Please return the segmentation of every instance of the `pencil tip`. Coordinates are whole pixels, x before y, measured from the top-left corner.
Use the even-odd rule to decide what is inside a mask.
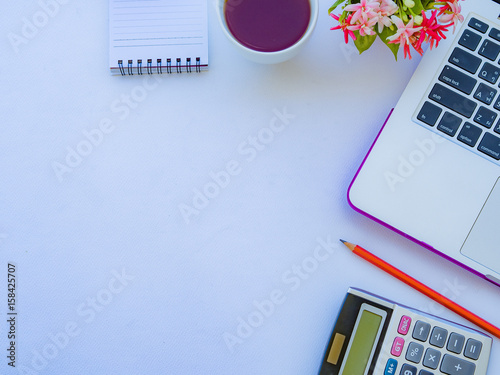
[[[342,240],[344,239],[338,239],[344,244],[348,241]]]
[[[353,244],[347,241],[340,239],[341,242],[348,248],[352,251],[353,251],[356,246],[356,245]]]

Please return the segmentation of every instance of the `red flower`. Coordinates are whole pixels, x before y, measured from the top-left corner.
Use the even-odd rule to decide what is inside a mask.
[[[340,22],[340,17],[336,15],[332,14],[329,15],[335,19],[335,20],[339,21],[339,25],[335,27],[332,27],[331,30],[335,30],[340,29],[344,32],[345,40],[345,42],[347,45],[349,36],[351,36],[353,40],[357,40],[352,30],[348,29],[349,25],[351,27],[350,22],[352,18],[352,14],[351,14],[342,22]]]
[[[445,33],[448,29],[454,23],[444,24],[446,25],[439,24],[437,19],[438,15],[438,10],[433,10],[429,19],[423,10],[422,14],[423,20],[421,24],[420,37],[414,42],[413,47],[422,55],[422,43],[429,42],[430,48],[437,47],[439,43],[442,39],[446,39]]]

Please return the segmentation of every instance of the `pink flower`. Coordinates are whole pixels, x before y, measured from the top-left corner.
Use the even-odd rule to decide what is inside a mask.
[[[451,1],[447,1],[445,5],[439,10],[439,15],[441,15],[438,22],[444,23],[448,23],[453,24],[453,32],[455,32],[456,23],[464,21],[464,17],[461,13],[461,7],[459,3],[458,5],[458,0],[453,0]]]
[[[392,23],[390,16],[397,12],[399,8],[392,0],[381,0],[381,5],[377,16],[378,32],[381,33],[384,27],[391,27]]]
[[[347,5],[344,9],[344,11],[353,13],[352,16],[351,24],[356,24],[361,19],[361,23],[365,23],[370,19],[377,17],[377,13],[380,7],[380,1],[376,0],[361,0],[359,3]]]
[[[407,55],[411,60],[410,47],[416,39],[415,33],[416,33],[422,29],[422,27],[413,27],[413,19],[412,17],[406,26],[401,19],[394,15],[392,15],[391,18],[393,22],[398,28],[397,33],[387,38],[389,41],[389,43],[400,44],[404,49],[404,56],[406,59]]]
[[[372,19],[364,21],[365,22],[358,22],[358,23],[354,25],[348,26],[348,29],[354,31],[358,30],[361,36],[371,35],[375,35],[376,34],[374,30],[373,31],[373,26],[376,24],[377,20],[376,18],[372,18]]]

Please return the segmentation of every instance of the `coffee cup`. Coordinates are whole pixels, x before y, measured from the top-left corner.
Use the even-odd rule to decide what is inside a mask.
[[[267,64],[274,64],[283,62],[295,56],[304,45],[312,33],[316,24],[318,16],[319,0],[217,0],[217,11],[220,24],[224,33],[229,40],[244,57],[255,62]]]

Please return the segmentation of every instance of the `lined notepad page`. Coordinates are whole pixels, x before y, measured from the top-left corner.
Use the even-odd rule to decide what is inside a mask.
[[[208,43],[207,0],[109,0],[110,54],[110,66],[112,73],[120,74],[119,62],[123,63],[123,69],[127,70],[131,63],[135,74],[140,64],[145,74],[148,60],[155,71],[160,60],[165,71],[167,62],[172,65],[174,73],[180,63],[184,71],[191,65],[194,72],[197,63],[203,69],[208,68]]]

